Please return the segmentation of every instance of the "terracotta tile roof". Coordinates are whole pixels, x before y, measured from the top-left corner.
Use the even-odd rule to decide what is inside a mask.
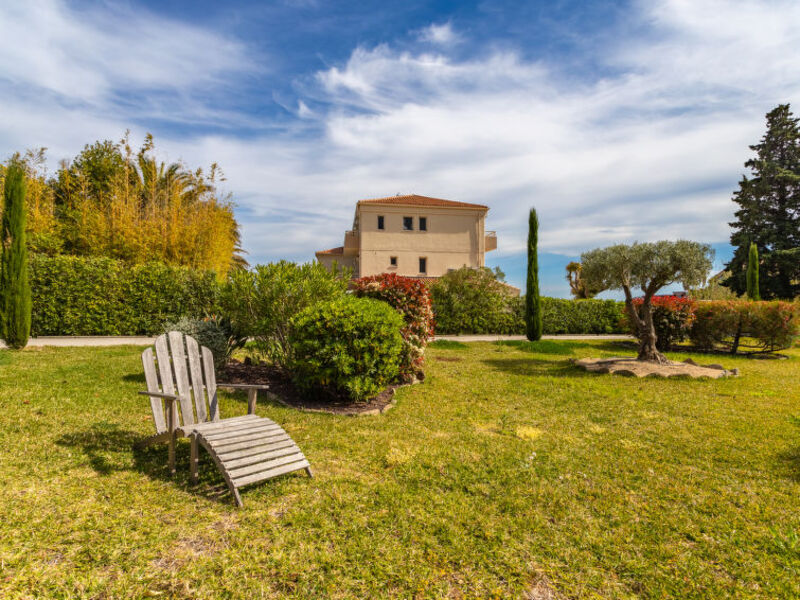
[[[318,251],[314,254],[319,255],[343,255],[343,246],[339,246],[341,247],[337,247],[325,250]]]
[[[379,198],[359,200],[357,204],[371,204],[390,205],[413,206],[444,207],[481,209],[488,210],[488,206],[484,205],[461,202],[423,196],[412,194]]]

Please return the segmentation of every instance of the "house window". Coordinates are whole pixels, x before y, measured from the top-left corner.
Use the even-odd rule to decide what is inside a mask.
[[[422,231],[427,231],[427,218],[425,217],[419,217],[419,230]]]
[[[426,273],[427,271],[427,261],[425,257],[420,257],[419,260],[419,272],[422,273]]]
[[[377,229],[379,230],[383,230],[385,229],[384,222],[384,216],[380,214],[377,218]]]
[[[409,231],[413,230],[413,217],[408,216],[404,216],[406,217],[403,217],[403,229],[407,231]]]
[[[397,265],[397,257],[395,256],[391,256],[390,259],[390,266],[396,267]]]

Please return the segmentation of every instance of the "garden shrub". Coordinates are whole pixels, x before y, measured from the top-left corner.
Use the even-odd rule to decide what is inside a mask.
[[[498,281],[494,273],[489,268],[475,269],[465,267],[447,273],[430,286],[430,290],[437,329],[441,334],[470,334],[493,333],[503,334],[524,333],[524,317],[515,310],[515,297],[510,295],[508,286]]]
[[[155,262],[133,265],[116,259],[92,257],[32,255],[30,261],[30,278],[32,294],[32,336],[115,335],[154,335],[162,332],[164,321],[176,321],[184,316],[198,318],[216,311],[219,297],[219,285],[214,274]]]
[[[215,315],[199,319],[184,317],[175,322],[169,322],[164,325],[164,332],[177,331],[194,338],[200,345],[209,348],[214,358],[215,367],[218,369],[225,365],[234,351],[245,346],[247,338],[240,335],[235,332],[229,319]]]
[[[673,296],[658,296],[651,299],[652,315],[657,338],[656,345],[657,349],[662,352],[670,350],[674,344],[684,340],[688,337],[695,318],[695,310],[696,302],[692,299]],[[639,332],[625,313],[623,320],[627,329],[635,336],[639,337]],[[638,310],[644,301],[640,297],[633,300],[634,307]]]
[[[364,401],[383,391],[399,374],[403,341],[400,331],[404,324],[401,315],[386,303],[369,298],[343,296],[333,300],[317,303],[307,308],[293,318],[290,339],[292,346],[291,371],[296,385],[305,391],[322,390],[333,396],[343,396],[355,401]]]
[[[223,288],[221,302],[223,313],[230,318],[236,329],[244,335],[254,338],[256,349],[277,365],[285,367],[291,360],[291,345],[289,341],[292,318],[306,308],[320,302],[343,296],[348,284],[348,278],[317,263],[295,264],[286,260],[265,265],[258,265],[252,270],[235,271],[230,274],[227,283]]]
[[[697,304],[695,321],[690,333],[692,343],[703,349],[723,348],[735,353],[740,347],[769,352],[791,347],[794,341],[800,333],[800,312],[797,304],[783,301],[755,301],[731,300],[701,302]]]
[[[400,375],[405,380],[411,380],[416,376],[421,378],[425,347],[434,334],[434,321],[429,291],[424,283],[418,280],[393,274],[382,274],[360,278],[353,282],[353,293],[359,297],[368,297],[386,302],[403,317],[404,323],[401,332],[403,339],[403,351],[401,356]]]

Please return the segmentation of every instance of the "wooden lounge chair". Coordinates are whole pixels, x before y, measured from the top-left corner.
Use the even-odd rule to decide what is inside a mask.
[[[208,348],[199,346],[196,340],[179,332],[171,332],[160,336],[155,340],[155,352],[149,347],[142,354],[147,390],[139,393],[150,397],[156,434],[143,441],[140,447],[159,442],[169,442],[169,473],[175,474],[175,444],[178,437],[191,437],[190,473],[193,484],[197,481],[198,457],[199,445],[205,448],[224,477],[237,506],[243,506],[238,488],[283,474],[303,469],[311,476],[310,465],[297,445],[280,426],[270,419],[255,415],[257,391],[269,387],[262,385],[216,383],[213,356]],[[217,387],[248,390],[248,415],[221,420],[218,407]]]

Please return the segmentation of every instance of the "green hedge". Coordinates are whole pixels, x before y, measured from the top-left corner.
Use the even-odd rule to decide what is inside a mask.
[[[133,265],[110,258],[32,255],[30,263],[30,278],[33,298],[32,315],[32,336],[97,335],[152,335],[160,333],[165,321],[176,321],[183,317],[199,317],[216,311],[219,297],[219,285],[213,273],[156,263]]]
[[[626,333],[621,324],[625,304],[614,300],[586,299],[574,300],[544,297],[541,300],[545,334],[599,334]],[[524,333],[523,327],[519,333]]]
[[[624,303],[612,300],[584,299],[574,300],[546,297],[540,297],[543,320],[543,333],[547,335],[560,334],[599,334],[628,333],[622,326]],[[456,315],[451,315],[446,323],[459,323],[458,331],[454,331],[442,326],[436,314],[436,331],[438,335],[453,334],[502,334],[525,335],[526,331],[524,316],[524,297],[507,298],[507,308],[503,311],[497,311],[495,318],[478,320],[461,319]]]

